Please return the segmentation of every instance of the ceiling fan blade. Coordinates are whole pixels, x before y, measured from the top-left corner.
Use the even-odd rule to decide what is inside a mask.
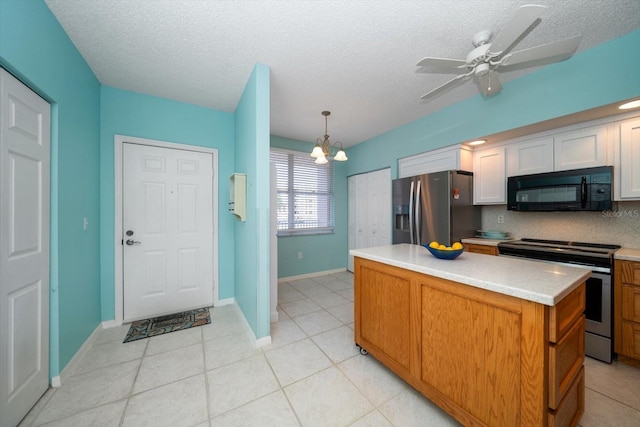
[[[568,58],[576,51],[582,37],[583,36],[579,35],[567,39],[546,44],[522,50],[507,54],[500,63],[503,65],[512,65],[549,58],[556,58],[554,62]]]
[[[493,70],[478,78],[478,83],[480,87],[481,92],[485,97],[489,97],[498,94],[502,90],[502,86],[499,79],[499,74]]]
[[[471,74],[469,73],[457,76],[443,84],[439,86],[422,96],[421,99],[428,99],[433,97],[440,93],[445,91],[451,89],[456,86],[459,81],[469,76]]]
[[[501,54],[514,44],[519,37],[540,17],[546,7],[539,5],[526,5],[519,8],[515,16],[511,18],[491,43],[489,51],[492,56],[497,56]]]
[[[444,58],[426,57],[417,63],[417,66],[447,67],[452,67],[461,68],[466,67],[467,64],[465,60],[453,59]]]

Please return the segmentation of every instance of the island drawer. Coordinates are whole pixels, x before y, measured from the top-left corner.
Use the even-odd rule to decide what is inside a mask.
[[[585,341],[585,316],[581,315],[574,323],[566,334],[559,340],[557,344],[550,344],[549,349],[549,407],[552,409],[557,409],[579,371],[582,367],[584,361]]]
[[[565,426],[577,426],[584,411],[585,403],[584,367],[581,367],[579,373],[571,384],[566,394],[560,403],[559,407],[555,410],[550,410],[548,416],[548,427]]]
[[[573,325],[577,318],[581,316],[585,309],[585,284],[582,283],[568,295],[555,305],[549,308],[549,341],[556,344],[569,330]]]

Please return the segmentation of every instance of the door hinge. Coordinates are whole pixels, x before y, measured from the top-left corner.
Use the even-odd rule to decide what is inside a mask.
[[[124,241],[123,238],[121,241],[121,245],[124,245]]]

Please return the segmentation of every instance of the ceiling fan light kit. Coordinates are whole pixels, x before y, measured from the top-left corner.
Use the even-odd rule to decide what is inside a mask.
[[[498,74],[501,67],[511,66],[519,64],[532,63],[527,66],[536,66],[535,61],[542,60],[556,62],[569,58],[576,51],[581,39],[581,35],[574,36],[567,39],[513,52],[510,51],[539,19],[546,7],[539,5],[526,5],[519,8],[515,15],[505,24],[500,32],[492,40],[493,32],[486,30],[478,32],[471,40],[475,47],[467,56],[465,60],[445,58],[427,57],[418,62],[417,67],[455,68],[468,71],[457,76],[423,95],[420,99],[429,99],[455,86],[461,81],[475,77],[482,93],[486,97],[492,96],[500,92],[502,88]],[[422,68],[418,72],[425,72]]]
[[[331,114],[330,111],[324,111],[321,113],[325,118],[325,133],[323,138],[318,138],[314,147],[310,155],[311,157],[316,158],[315,163],[318,164],[324,164],[328,163],[328,159],[332,158],[337,161],[347,161],[348,159],[344,150],[341,142],[337,141],[332,145],[329,139],[329,135],[327,133],[327,117]]]

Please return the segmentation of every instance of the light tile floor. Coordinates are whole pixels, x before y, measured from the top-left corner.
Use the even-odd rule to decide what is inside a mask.
[[[353,275],[345,272],[279,284],[279,322],[272,324],[272,345],[259,349],[253,348],[245,327],[245,323],[236,306],[215,307],[212,311],[212,324],[125,344],[121,344],[129,325],[101,331],[94,344],[60,388],[49,390],[23,421],[21,426],[135,426],[278,426],[446,426],[458,424],[370,356],[361,356],[353,341]],[[640,426],[640,370],[618,363],[610,365],[586,358],[586,412],[581,421],[581,426]]]

